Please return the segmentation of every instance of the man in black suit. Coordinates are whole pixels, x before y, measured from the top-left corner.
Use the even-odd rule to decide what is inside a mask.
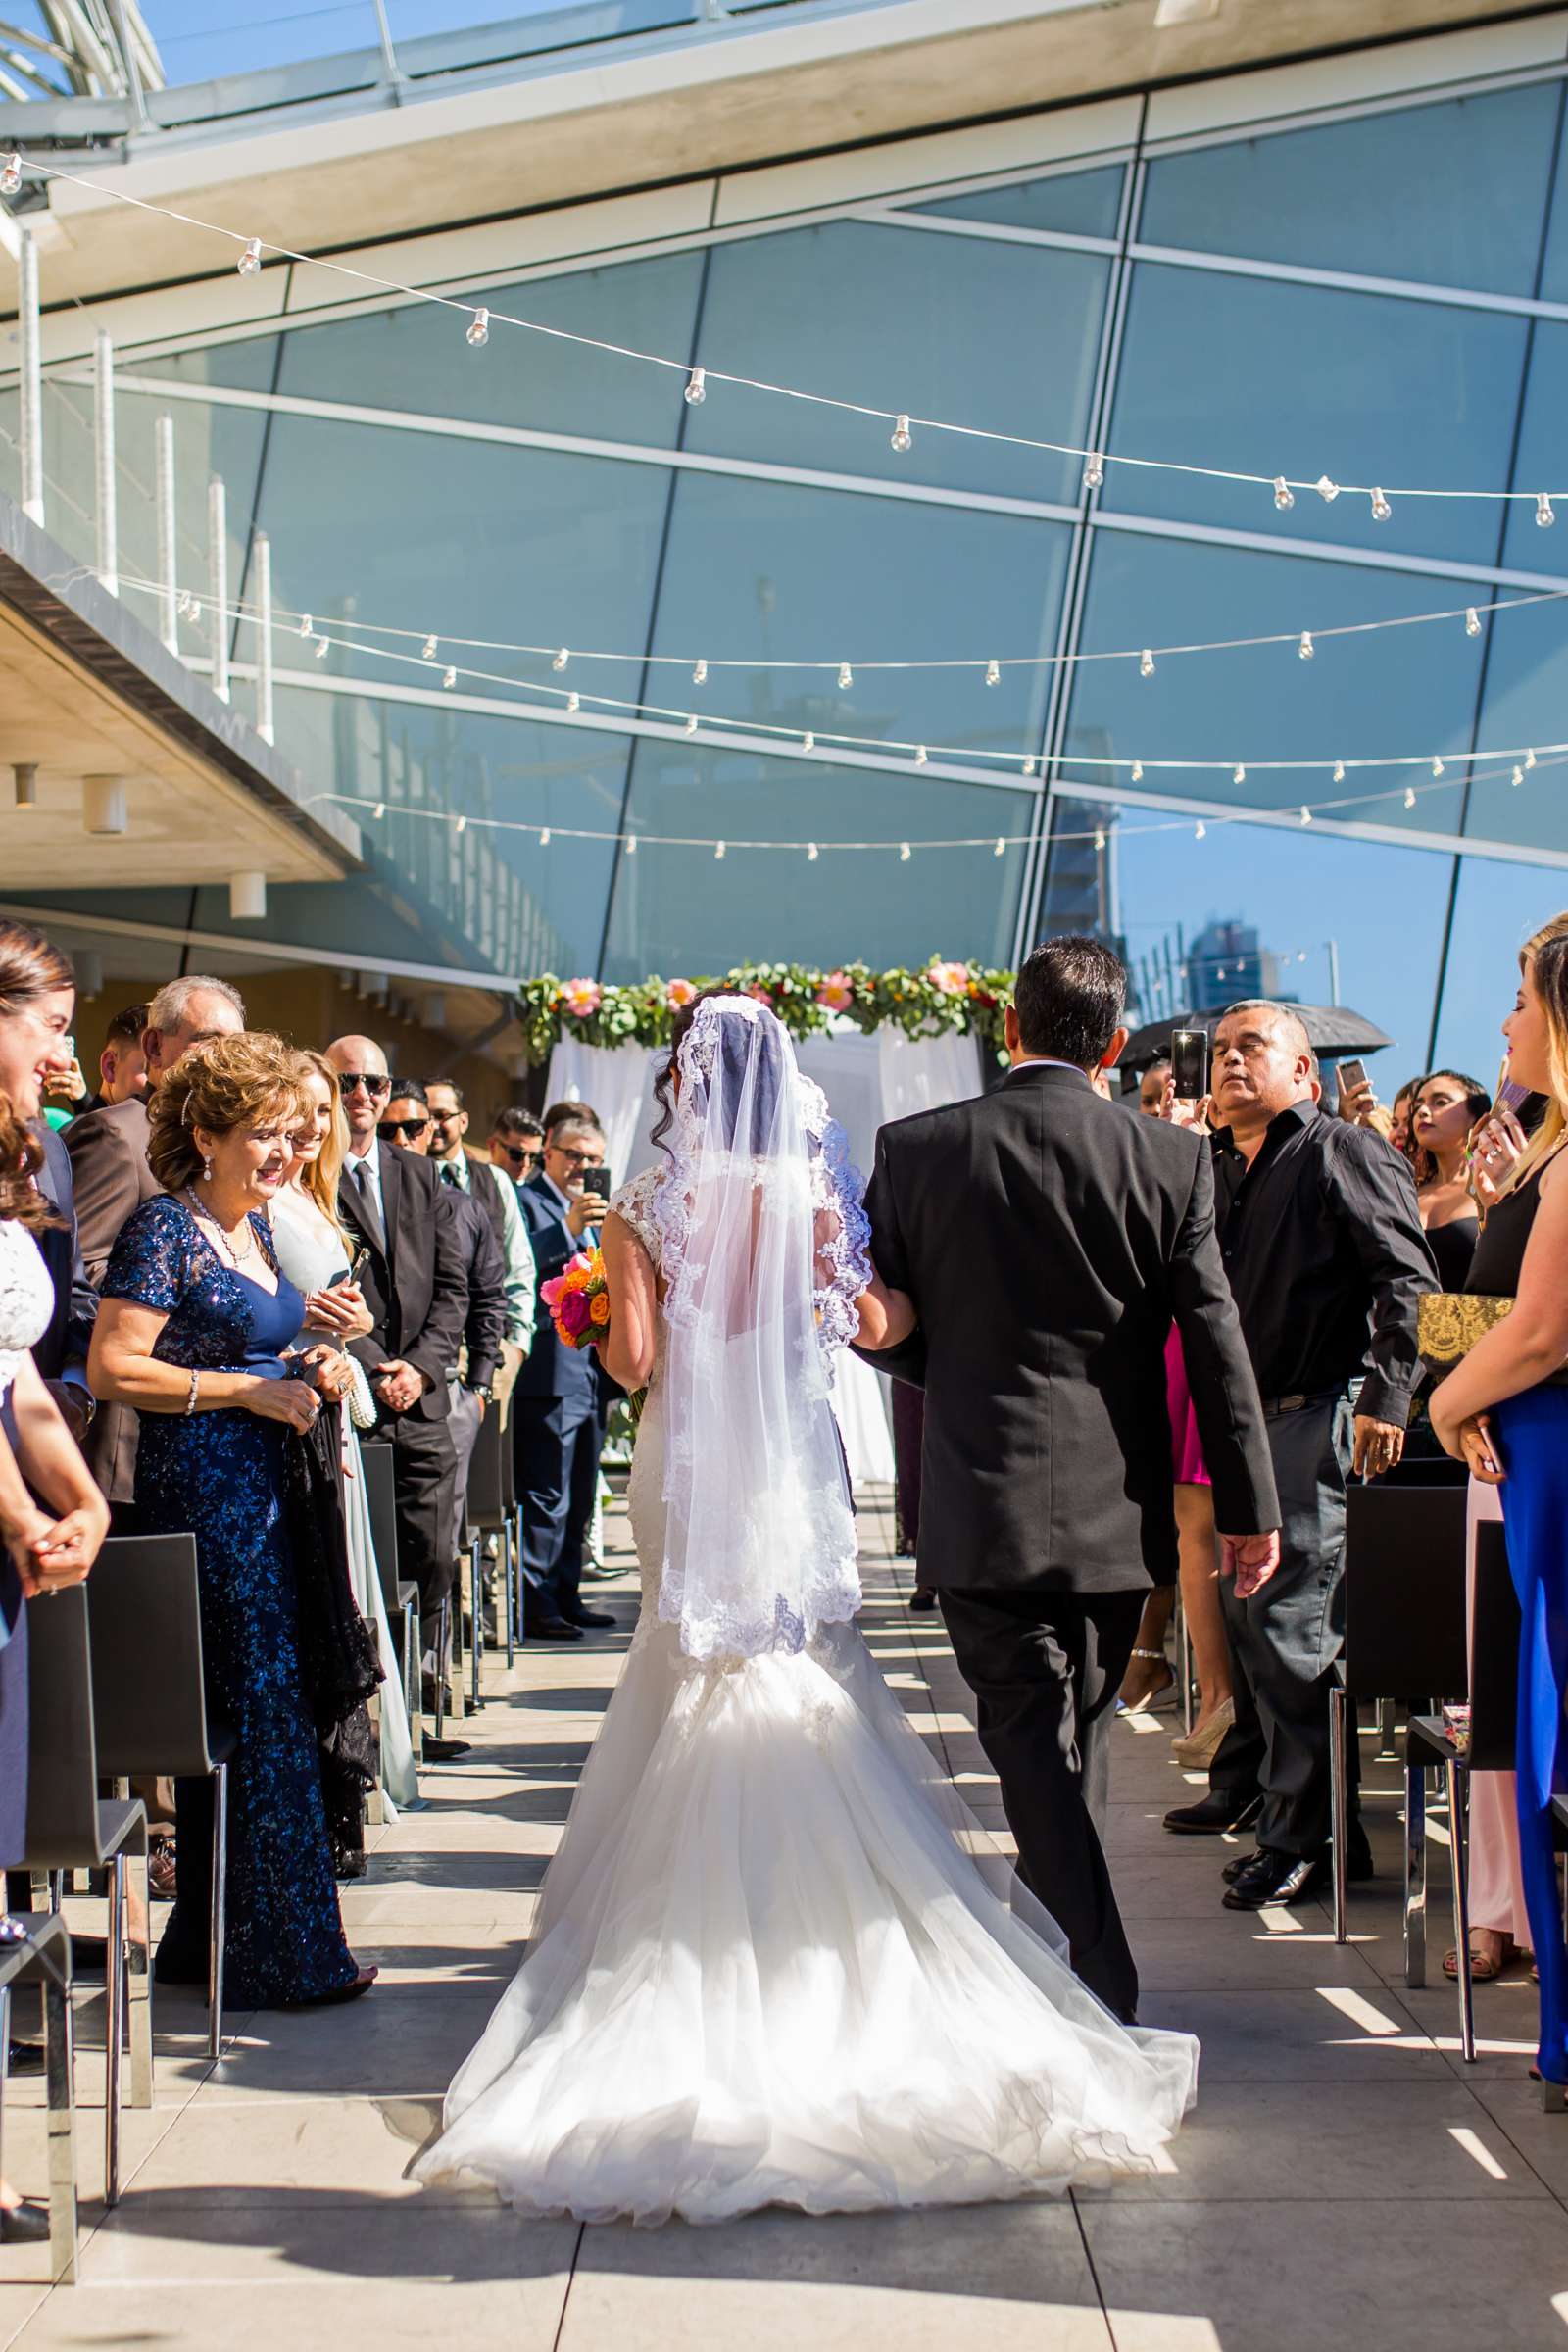
[[[1125,969],[1101,941],[1068,935],[1037,948],[1020,970],[1005,1026],[1013,1069],[991,1094],[882,1129],[867,1202],[878,1272],[915,1301],[918,1330],[876,1361],[926,1390],[918,1580],[937,1589],[958,1665],[977,1696],[979,1737],[998,1774],[1023,1879],[1066,1933],[1076,1973],[1118,2017],[1136,2016],[1137,1979],[1101,1843],[1109,1774],[1105,1730],[1152,1580],[1175,1581],[1177,1560],[1163,1348],[1173,1317],[1180,1331],[1224,1543],[1224,1568],[1251,1590],[1278,1560],[1278,1510],[1259,1399],[1215,1239],[1213,1173],[1206,1145],[1166,1122],[1129,1118],[1093,1090],[1091,1074],[1113,1066],[1124,1043]]]
[[[602,1191],[605,1137],[586,1120],[566,1117],[549,1133],[541,1171],[518,1190],[518,1199],[535,1259],[539,1294],[532,1346],[514,1388],[512,1407],[517,1486],[523,1508],[523,1571],[532,1603],[531,1632],[548,1640],[578,1640],[587,1628],[614,1626],[613,1614],[585,1606],[580,1594],[584,1543],[593,1514],[604,1433],[605,1397],[595,1349],[572,1349],[558,1341],[542,1290],[579,1251],[593,1250],[608,1202]]]
[[[379,1413],[374,1436],[392,1442],[399,1564],[420,1587],[422,1647],[428,1673],[435,1673],[440,1605],[452,1586],[456,1462],[448,1422],[450,1379],[458,1361],[467,1311],[467,1290],[454,1219],[429,1160],[377,1140],[377,1120],[390,1096],[391,1080],[383,1051],[372,1039],[348,1035],[327,1047],[325,1058],[336,1074],[351,1142],[339,1184],[339,1211],[368,1252],[360,1283],[374,1323],[370,1335],[348,1344],[368,1371]]]

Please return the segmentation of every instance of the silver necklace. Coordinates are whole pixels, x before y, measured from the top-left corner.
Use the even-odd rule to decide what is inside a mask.
[[[198,1199],[192,1187],[186,1186],[185,1191],[187,1200],[196,1216],[210,1227],[220,1242],[231,1265],[237,1268],[257,1253],[257,1245],[248,1214],[242,1221],[241,1229],[246,1234],[247,1245],[243,1250],[237,1249],[231,1236],[225,1232],[210,1208]]]

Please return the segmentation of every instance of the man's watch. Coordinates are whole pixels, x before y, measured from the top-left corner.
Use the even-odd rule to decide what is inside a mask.
[[[85,1426],[90,1427],[96,1414],[98,1400],[84,1380],[68,1374],[62,1374],[60,1385],[71,1390],[85,1417]]]
[[[470,1393],[486,1404],[493,1402],[494,1398],[494,1392],[492,1383],[487,1382],[483,1384],[468,1384]]]

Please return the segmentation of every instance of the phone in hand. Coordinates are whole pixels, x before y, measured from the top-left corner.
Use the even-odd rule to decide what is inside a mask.
[[[1342,1102],[1350,1094],[1366,1084],[1367,1074],[1364,1062],[1355,1056],[1339,1061],[1337,1068],[1337,1078],[1339,1093]]]
[[[614,1185],[608,1168],[587,1170],[584,1182],[584,1194],[602,1200],[607,1205],[613,1196]]]
[[[1181,1029],[1173,1032],[1170,1049],[1173,1093],[1177,1101],[1196,1102],[1208,1094],[1210,1087],[1210,1041],[1207,1033],[1200,1029]]]

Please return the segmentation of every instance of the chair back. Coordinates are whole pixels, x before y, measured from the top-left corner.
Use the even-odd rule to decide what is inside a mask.
[[[214,1769],[207,1714],[195,1535],[187,1534],[108,1538],[87,1588],[92,1641],[92,1687],[100,1773],[114,1778],[159,1774],[201,1779]]]
[[[38,1869],[98,1868],[102,1863],[88,1604],[85,1584],[28,1603],[28,1792],[26,1847],[21,1866]]]
[[[484,1532],[498,1532],[505,1524],[507,1514],[503,1463],[511,1451],[510,1433],[503,1433],[499,1414],[492,1407],[484,1411],[476,1436],[467,1477],[466,1511],[468,1527]]]
[[[1470,1762],[1472,1769],[1507,1771],[1515,1770],[1521,1613],[1508,1563],[1504,1525],[1493,1519],[1478,1526],[1472,1656]]]
[[[386,1440],[367,1443],[362,1439],[360,1450],[372,1540],[383,1597],[390,1617],[398,1613],[399,1573],[393,1446]]]
[[[1344,1669],[1348,1690],[1357,1697],[1391,1697],[1405,1701],[1455,1699],[1468,1689],[1465,1578],[1466,1490],[1446,1485],[1388,1488],[1380,1483],[1350,1487],[1347,1494]]]

